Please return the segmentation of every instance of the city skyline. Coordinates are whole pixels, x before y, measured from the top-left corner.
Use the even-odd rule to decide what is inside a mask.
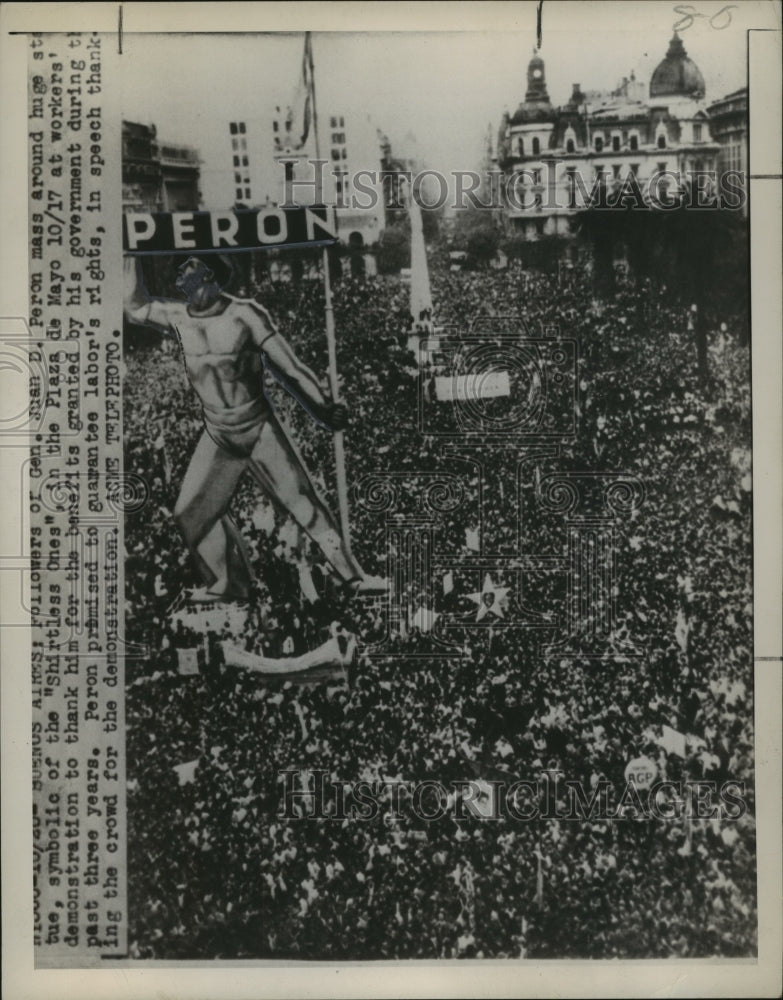
[[[327,131],[326,115],[370,112],[377,127],[389,136],[395,155],[417,157],[423,165],[445,171],[478,167],[485,152],[488,125],[495,136],[504,109],[512,112],[524,97],[526,66],[536,47],[533,30],[503,33],[313,33],[319,132]],[[170,43],[165,36],[128,36],[123,117],[154,124],[167,139],[199,147],[207,171],[223,154],[221,139],[227,120],[268,116],[274,107],[293,98],[301,71],[303,33],[273,35],[231,36],[188,36],[188,61],[176,64],[176,76],[166,56]],[[617,26],[604,5],[596,8],[596,20],[605,22],[600,53],[586,48],[563,23],[568,3],[547,10],[547,26],[539,53],[545,62],[552,105],[565,104],[575,82],[585,90],[610,91],[633,72],[645,85],[666,51],[678,17],[657,5],[641,4],[633,29]],[[698,22],[679,36],[705,77],[707,104],[745,85],[746,79],[744,47],[736,45],[746,8],[741,8],[726,30],[709,29]],[[163,69],[167,101],[161,102],[161,73]]]

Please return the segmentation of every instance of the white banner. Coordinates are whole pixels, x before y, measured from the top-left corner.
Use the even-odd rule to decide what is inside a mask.
[[[435,380],[436,398],[441,401],[458,401],[462,402],[479,399],[505,397],[510,395],[510,382],[508,372],[504,371],[465,375],[436,376]]]

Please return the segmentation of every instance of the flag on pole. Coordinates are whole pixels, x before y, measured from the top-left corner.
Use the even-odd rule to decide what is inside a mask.
[[[327,246],[322,247],[322,265],[324,284],[324,305],[328,361],[329,386],[333,403],[338,403],[340,395],[340,382],[337,369],[336,344],[332,295],[329,273],[329,259]],[[335,468],[340,527],[343,542],[350,553],[350,528],[343,430],[334,430],[333,436],[335,459]],[[317,159],[320,159],[320,153],[314,67],[310,32],[305,34],[305,49],[303,61],[303,77],[310,100],[309,105],[312,112],[312,128]]]
[[[301,70],[295,93],[292,98],[292,103],[288,106],[283,125],[283,135],[277,134],[274,139],[277,147],[292,151],[301,150],[305,145],[310,134],[313,116],[313,63],[310,32],[306,32]]]

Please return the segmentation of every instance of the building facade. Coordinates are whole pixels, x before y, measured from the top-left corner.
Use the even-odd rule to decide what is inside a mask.
[[[386,222],[384,203],[377,180],[371,180],[369,174],[378,176],[382,168],[382,137],[369,114],[327,114],[320,119],[318,153],[325,162],[321,174],[323,202],[335,206],[340,240],[357,250],[377,242]],[[279,107],[272,123],[272,137],[281,200],[283,196],[283,180],[289,178],[294,180],[293,192],[295,201],[302,204],[311,204],[316,200],[314,168],[306,161],[316,158],[316,143],[311,129],[302,145],[300,131],[292,134],[289,117],[281,115]],[[366,173],[360,184],[373,190],[373,198],[354,186],[354,180],[361,171]],[[285,163],[293,159],[299,160],[297,164]]]
[[[544,60],[535,54],[528,64],[526,97],[513,114],[504,114],[499,130],[496,161],[502,176],[505,225],[532,240],[548,235],[571,236],[574,215],[589,203],[595,189],[609,196],[635,188],[645,193],[655,175],[666,174],[656,192],[663,197],[666,184],[676,185],[669,175],[715,171],[720,148],[712,137],[703,76],[686,52],[678,35],[674,34],[665,57],[656,68],[646,89],[632,74],[612,92],[583,91],[576,83],[566,104],[554,108],[547,92]]]
[[[729,94],[709,106],[710,123],[713,136],[720,146],[718,157],[718,171],[738,171],[743,174],[743,188],[747,193],[748,149],[748,90],[747,86]],[[747,198],[744,203],[743,212],[747,216]]]
[[[290,182],[292,199],[298,204],[311,205],[317,203],[316,170],[309,161],[316,160],[316,146],[312,123],[294,119],[290,109],[278,106],[267,112],[223,123],[215,142],[217,153],[208,164],[205,180],[208,204],[215,207],[255,208],[280,206],[286,200],[286,182]],[[357,248],[375,244],[386,224],[383,199],[378,196],[368,208],[371,199],[353,186],[353,177],[360,171],[380,172],[382,168],[382,138],[369,115],[326,114],[319,117],[319,154],[324,163],[321,173],[321,201],[336,208],[339,235],[342,242]],[[378,185],[368,181],[367,185],[375,190]]]
[[[203,203],[200,189],[201,161],[198,151],[191,146],[159,141],[155,125],[122,121],[122,189],[123,211],[146,211],[150,212],[191,211],[199,209]]]

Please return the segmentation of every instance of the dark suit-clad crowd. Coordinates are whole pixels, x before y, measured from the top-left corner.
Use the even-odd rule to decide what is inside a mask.
[[[698,371],[691,302],[620,272],[612,298],[595,300],[588,274],[550,276],[513,265],[501,271],[432,270],[433,310],[437,323],[463,333],[477,319],[489,330],[576,342],[575,430],[535,461],[516,467],[523,451],[486,440],[484,476],[508,467],[505,489],[479,490],[478,466],[448,455],[442,438],[419,429],[419,392],[427,394],[429,431],[447,427],[451,403],[438,403],[428,368],[422,375],[407,340],[409,290],[397,276],[338,276],[333,283],[340,391],[351,415],[345,436],[353,550],[367,572],[388,575],[387,515],[367,501],[361,481],[373,473],[396,472],[399,511],[420,515],[426,472],[457,475],[462,493],[434,515],[437,550],[466,563],[476,554],[468,537],[480,527],[484,551],[556,554],[568,551],[563,516],[530,501],[543,476],[563,469],[622,473],[644,484],[644,503],[615,521],[614,627],[602,659],[545,652],[564,637],[567,575],[544,568],[492,573],[494,584],[510,588],[501,608],[477,620],[483,572],[438,574],[429,599],[442,627],[390,626],[382,599],[341,600],[327,587],[322,556],[243,480],[231,510],[251,552],[258,579],[248,610],[213,609],[208,631],[177,613],[181,593],[199,582],[172,517],[177,491],[203,424],[176,345],[134,328],[125,329],[125,469],[145,477],[151,495],[141,510],[125,517],[126,634],[146,652],[126,662],[129,906],[133,957],[162,959],[626,958],[752,956],[756,948],[749,349],[735,314],[709,316],[708,371]],[[627,763],[643,755],[653,762],[660,780],[745,783],[743,816],[558,819],[556,807],[525,821],[508,814],[490,820],[449,808],[428,821],[405,800],[393,810],[388,784],[536,778],[556,772],[590,790],[605,781],[622,794]],[[318,647],[335,619],[358,637],[358,653],[344,680],[337,672],[312,684],[263,677],[223,663],[219,640],[228,639],[250,652],[278,658]],[[328,370],[322,285],[306,279],[239,289],[264,304],[303,361],[320,375]],[[315,770],[331,785],[385,782],[376,816],[307,816],[310,799],[285,800],[285,790]],[[333,439],[277,386],[268,386],[270,396],[335,510]],[[199,649],[199,673],[179,673],[181,650]],[[679,753],[661,737],[664,725],[690,738]],[[544,628],[503,627],[523,614],[544,620]],[[565,807],[565,792],[544,783],[547,795]]]

